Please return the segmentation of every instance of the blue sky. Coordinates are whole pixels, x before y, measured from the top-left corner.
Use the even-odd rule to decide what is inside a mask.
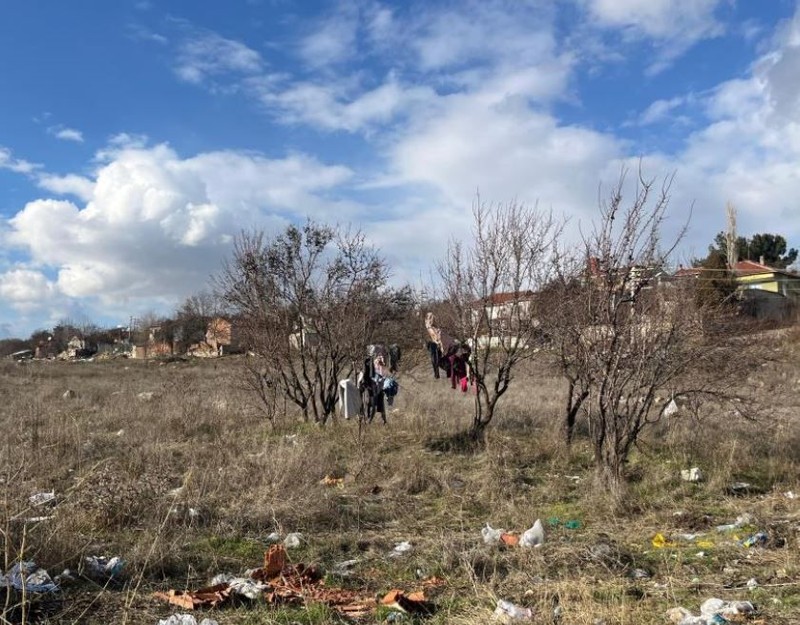
[[[596,215],[598,185],[612,185],[622,167],[642,163],[649,176],[677,175],[672,194],[672,228],[693,214],[681,257],[700,254],[724,224],[727,200],[737,205],[740,233],[782,232],[796,247],[800,242],[800,213],[796,200],[800,171],[800,14],[796,0],[493,0],[449,2],[234,0],[225,3],[141,0],[42,2],[7,0],[0,9],[0,335],[23,335],[71,316],[113,325],[149,311],[168,312],[185,296],[202,289],[230,251],[232,238],[252,225],[271,231],[307,217],[359,225],[390,260],[398,282],[426,275],[450,237],[466,237],[476,188],[484,200],[537,203],[568,219],[573,232]]]

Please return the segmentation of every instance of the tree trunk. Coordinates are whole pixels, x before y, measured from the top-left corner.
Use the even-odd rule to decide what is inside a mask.
[[[595,449],[595,461],[596,477],[599,484],[612,498],[614,501],[618,502],[622,500],[626,492],[626,482],[624,474],[624,455],[619,453],[611,445],[603,445],[601,449]]]
[[[566,446],[570,447],[573,439],[576,420],[579,410],[589,393],[585,389],[575,398],[575,381],[570,380],[569,385],[566,412],[565,419],[563,427]]]
[[[487,393],[482,393],[480,388],[475,399],[475,409],[472,426],[469,433],[471,439],[475,442],[481,444],[485,442],[485,429],[492,420],[494,407],[487,399]]]

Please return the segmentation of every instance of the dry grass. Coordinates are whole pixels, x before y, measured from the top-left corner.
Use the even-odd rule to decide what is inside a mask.
[[[401,374],[401,391],[387,426],[372,424],[360,437],[356,422],[336,422],[324,428],[299,423],[289,415],[273,426],[261,417],[238,382],[242,376],[236,360],[159,364],[134,362],[3,364],[0,368],[0,424],[5,435],[0,452],[0,526],[4,533],[5,568],[19,558],[34,559],[54,575],[66,567],[81,572],[84,555],[121,555],[128,562],[124,579],[108,586],[82,577],[54,605],[41,608],[45,623],[150,624],[177,611],[150,598],[152,590],[201,586],[218,572],[240,573],[259,564],[269,532],[302,532],[307,541],[290,557],[329,566],[352,557],[361,560],[348,584],[377,594],[395,586],[414,589],[422,576],[436,575],[447,579],[429,623],[486,624],[498,597],[535,607],[538,623],[550,623],[557,605],[564,624],[665,624],[664,609],[680,604],[696,612],[704,598],[748,599],[757,603],[763,623],[792,624],[800,607],[799,502],[782,494],[799,491],[800,430],[797,421],[799,375],[793,343],[775,347],[776,360],[744,380],[758,395],[770,417],[755,423],[724,414],[684,415],[651,431],[630,461],[631,496],[626,509],[614,508],[594,486],[590,451],[581,432],[572,450],[565,450],[559,441],[561,383],[541,369],[519,375],[481,453],[447,450],[441,443],[470,424],[471,399],[430,378],[424,364]],[[548,525],[546,546],[532,551],[484,546],[479,531],[485,524],[523,531],[537,518],[581,521],[578,530]],[[250,605],[214,614],[224,624],[331,623],[337,618],[326,609],[282,610]],[[767,549],[747,549],[709,527],[730,522],[746,511],[756,520],[737,536],[761,529],[771,534]],[[654,550],[652,536],[707,531],[715,546],[702,549],[691,543]],[[53,508],[30,508],[28,497],[52,489],[57,495]],[[681,482],[679,469],[700,466],[708,479],[699,485]],[[761,493],[735,497],[725,492],[732,481],[750,481]],[[415,549],[404,558],[387,557],[395,542],[411,540]],[[344,488],[329,488],[318,483],[327,474],[345,476]],[[24,518],[53,515],[51,520],[26,524]],[[648,579],[631,578],[634,568],[648,571]],[[150,402],[136,397],[142,391],[155,393]],[[751,577],[759,581],[755,591],[744,586]],[[66,389],[76,390],[77,398],[63,399]]]

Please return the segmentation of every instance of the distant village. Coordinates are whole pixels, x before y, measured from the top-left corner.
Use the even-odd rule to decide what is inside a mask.
[[[171,321],[139,328],[131,326],[118,328],[114,330],[83,332],[66,324],[56,327],[52,333],[39,332],[34,346],[12,352],[8,357],[17,360],[37,359],[46,360],[79,360],[83,359],[104,360],[120,358],[143,359],[184,355],[205,358],[211,358],[241,352],[234,324],[228,319],[218,316],[210,319],[206,325],[202,339],[191,342],[186,341],[187,329],[179,322]],[[56,334],[64,335],[65,330],[75,331],[67,340],[58,340]],[[196,331],[192,338],[199,338]]]

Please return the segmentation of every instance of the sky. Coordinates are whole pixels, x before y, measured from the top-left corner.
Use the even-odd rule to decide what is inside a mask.
[[[65,319],[87,319],[112,327],[149,312],[168,313],[184,298],[203,289],[229,255],[237,233],[257,227],[270,234],[306,219],[359,227],[388,260],[396,283],[424,281],[451,238],[468,238],[475,195],[488,203],[523,202],[565,218],[574,237],[598,215],[598,198],[616,182],[624,168],[659,180],[674,174],[667,228],[676,232],[690,218],[679,258],[702,255],[725,223],[726,201],[737,206],[739,235],[776,231],[800,247],[800,7],[796,0],[518,0],[402,1],[178,0],[52,1],[4,0],[0,12],[0,336],[24,336]]]

